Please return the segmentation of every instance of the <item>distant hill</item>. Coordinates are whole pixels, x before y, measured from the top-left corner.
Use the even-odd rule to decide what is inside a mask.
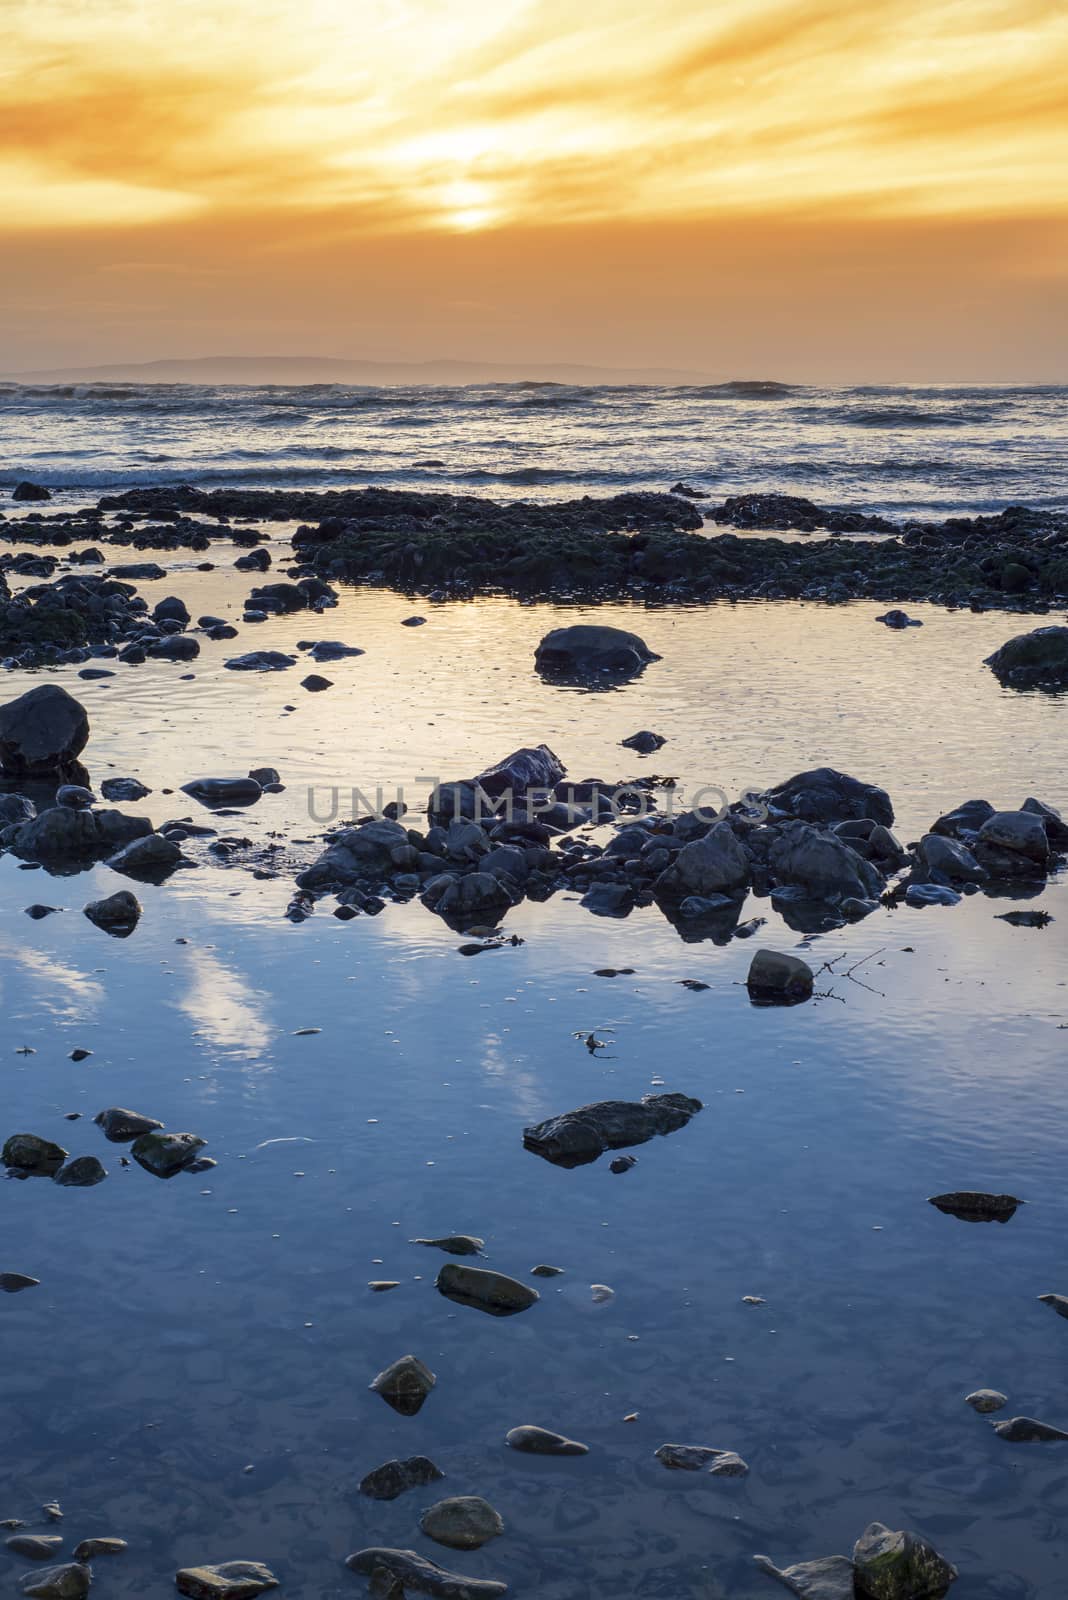
[[[700,374],[666,368],[606,368],[576,364],[437,360],[415,363],[354,360],[309,356],[213,356],[18,372],[6,374],[5,381],[27,383],[161,383],[263,385],[268,384],[451,385],[522,382],[555,382],[573,385],[704,383],[708,380]]]

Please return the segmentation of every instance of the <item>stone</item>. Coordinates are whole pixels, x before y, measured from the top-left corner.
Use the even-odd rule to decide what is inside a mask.
[[[109,1107],[98,1113],[93,1119],[95,1124],[99,1126],[108,1140],[115,1143],[128,1143],[142,1134],[163,1128],[164,1124],[158,1120],[118,1107]]]
[[[283,671],[296,664],[297,657],[280,652],[267,650],[250,652],[225,660],[224,665],[227,669],[237,671]]]
[[[5,1541],[6,1548],[15,1554],[36,1561],[52,1559],[62,1546],[63,1540],[61,1536],[50,1535],[16,1534]]]
[[[460,1256],[479,1255],[483,1252],[485,1241],[475,1236],[465,1235],[452,1235],[435,1238],[413,1238],[409,1242],[414,1244],[441,1249],[447,1253]]]
[[[75,1561],[87,1561],[102,1555],[115,1555],[125,1552],[128,1548],[128,1542],[118,1537],[102,1536],[84,1539],[76,1547],[73,1553]]]
[[[784,953],[763,949],[756,952],[751,963],[746,982],[751,1002],[760,1005],[793,1005],[811,999],[814,986],[814,974],[806,962],[800,958]]]
[[[414,1355],[409,1354],[400,1358],[378,1374],[368,1387],[377,1393],[401,1416],[413,1416],[418,1413],[436,1382],[436,1376]]]
[[[170,1179],[196,1159],[198,1152],[206,1145],[206,1140],[192,1133],[186,1132],[173,1133],[160,1130],[153,1130],[140,1135],[131,1146],[131,1155],[143,1169],[162,1179]]]
[[[554,676],[610,674],[620,676],[630,676],[638,673],[649,663],[660,659],[638,635],[620,629],[599,625],[579,624],[552,630],[542,638],[535,652],[535,667],[543,675]]]
[[[601,882],[593,885],[583,896],[581,902],[582,906],[594,915],[605,917],[624,918],[633,910],[636,903],[634,891],[629,885],[621,883]]]
[[[149,795],[153,791],[134,777],[114,777],[103,780],[100,786],[100,791],[104,799],[111,801],[129,802],[139,800]]]
[[[905,902],[910,908],[919,909],[934,906],[952,906],[960,903],[961,895],[947,885],[931,883],[910,883],[905,892]]]
[[[1068,1440],[1068,1433],[1034,1419],[1025,1417],[1016,1417],[994,1424],[994,1431],[1001,1437],[1011,1442],[1054,1442]]]
[[[301,682],[301,687],[310,692],[321,692],[333,686],[333,681],[317,674],[308,674]]]
[[[922,620],[912,618],[904,611],[900,609],[891,609],[885,613],[877,616],[875,620],[894,630],[902,630],[909,627],[918,627],[923,626]]]
[[[558,1166],[573,1167],[596,1160],[604,1151],[642,1143],[685,1127],[694,1115],[702,1109],[702,1102],[680,1094],[645,1095],[640,1102],[608,1101],[594,1103],[526,1128],[523,1137],[524,1147]]]
[[[278,1581],[268,1567],[259,1562],[239,1560],[213,1565],[208,1565],[179,1569],[174,1578],[179,1592],[193,1600],[250,1600],[264,1591],[278,1586]]]
[[[235,778],[218,778],[207,777],[192,780],[181,786],[183,792],[208,804],[228,804],[252,802],[260,799],[263,791],[261,786],[253,777]]]
[[[712,1474],[722,1476],[744,1476],[748,1474],[749,1467],[736,1452],[691,1445],[665,1444],[654,1452],[656,1459],[669,1469],[697,1472],[707,1469]]]
[[[359,1492],[372,1500],[392,1501],[408,1490],[425,1486],[444,1477],[444,1473],[426,1456],[418,1455],[402,1460],[394,1459],[386,1462],[366,1475],[360,1482]]]
[[[587,1454],[589,1449],[586,1445],[555,1432],[532,1425],[522,1425],[509,1430],[505,1441],[509,1448],[521,1453],[555,1456],[575,1456]]]
[[[850,896],[862,899],[878,898],[884,886],[884,879],[875,866],[863,858],[838,836],[801,821],[787,823],[772,842],[768,854],[768,866],[776,884],[798,888],[814,899],[838,899]]]
[[[84,915],[96,926],[114,937],[127,937],[134,931],[140,918],[142,909],[136,897],[130,891],[122,890],[100,900],[87,904],[84,908]]]
[[[483,1498],[476,1496],[459,1496],[442,1500],[424,1510],[420,1519],[421,1531],[436,1542],[451,1549],[470,1550],[478,1548],[504,1532],[504,1523],[499,1513]]]
[[[11,776],[49,777],[63,775],[75,769],[77,760],[89,739],[89,719],[84,707],[59,685],[50,683],[39,685],[0,707],[0,771]]]
[[[1022,1202],[1012,1195],[967,1191],[954,1191],[928,1198],[930,1203],[945,1214],[970,1222],[1008,1222]]]
[[[995,1412],[1003,1408],[1007,1403],[1007,1397],[999,1391],[988,1389],[981,1389],[971,1393],[965,1397],[965,1402],[980,1414],[987,1414]]]
[[[834,823],[854,819],[870,819],[889,828],[894,822],[893,806],[886,791],[827,767],[800,772],[761,796],[770,809],[783,815],[811,823]]]
[[[90,1155],[84,1155],[66,1162],[60,1170],[54,1174],[53,1181],[63,1187],[90,1187],[102,1182],[109,1175],[97,1157]]]
[[[423,904],[445,918],[463,923],[473,916],[496,916],[514,904],[520,896],[519,891],[506,880],[486,872],[475,871],[462,876],[450,873],[439,874],[428,882],[421,897]]]
[[[778,1569],[766,1556],[760,1555],[753,1558],[757,1566],[803,1600],[855,1600],[854,1571],[853,1562],[845,1556],[837,1555]]]
[[[113,870],[138,879],[157,880],[167,875],[184,860],[178,844],[156,831],[132,841],[108,860],[108,864]]]
[[[640,731],[620,741],[622,747],[632,749],[641,754],[653,754],[667,742],[665,738],[650,730],[640,730]]]
[[[88,1566],[76,1562],[47,1568],[38,1573],[27,1575],[23,1582],[22,1593],[34,1600],[84,1600],[90,1589],[92,1574]]]
[[[1026,813],[1033,813],[1041,817],[1044,822],[1048,841],[1052,849],[1061,850],[1068,848],[1068,826],[1058,810],[1033,797],[1028,797],[1023,803],[1020,810]]]
[[[662,872],[655,882],[654,889],[658,896],[669,899],[680,899],[688,895],[707,896],[737,892],[748,883],[752,869],[752,858],[727,821],[716,822],[703,836],[683,845],[673,863]]]
[[[508,794],[517,797],[525,795],[529,789],[551,789],[564,778],[566,769],[551,749],[545,743],[534,747],[523,747],[513,752],[501,761],[479,773],[473,782],[494,800]]]
[[[986,820],[995,814],[994,807],[987,801],[980,799],[974,799],[965,802],[939,817],[932,826],[931,832],[937,834],[959,839],[969,842],[973,840]]]
[[[366,652],[361,648],[347,645],[340,641],[298,641],[298,649],[308,648],[313,659],[319,663],[361,656]]]
[[[1045,1294],[1038,1297],[1040,1302],[1049,1305],[1061,1316],[1068,1318],[1068,1297],[1058,1294]]]
[[[943,1594],[958,1576],[957,1569],[940,1555],[929,1542],[920,1536],[905,1530],[892,1531],[879,1522],[872,1522],[854,1546],[853,1559],[857,1591],[871,1600],[919,1600]]]
[[[0,1161],[5,1167],[26,1172],[49,1172],[57,1170],[69,1153],[57,1144],[33,1133],[16,1133],[7,1139],[0,1153]]]
[[[984,661],[1002,682],[1016,688],[1025,688],[1045,684],[1060,686],[1068,681],[1068,626],[1050,625],[1013,637]]]
[[[539,1264],[531,1269],[531,1274],[540,1277],[552,1277],[563,1274],[564,1269],[548,1264]]]
[[[1019,866],[1025,871],[1029,862],[1045,871],[1051,854],[1044,818],[1032,811],[1020,811],[1011,812],[996,812],[981,825],[976,840],[976,857],[989,871],[990,853],[988,847],[993,847],[998,863],[1003,859],[1004,853],[1023,858]]]
[[[88,810],[95,804],[96,798],[90,789],[82,785],[67,784],[58,786],[55,797],[55,806],[68,808],[74,810]]]
[[[200,644],[194,637],[178,633],[158,639],[142,640],[141,645],[148,659],[186,662],[200,655]],[[119,659],[125,659],[122,653]]]
[[[506,1275],[449,1261],[439,1271],[436,1282],[439,1293],[456,1303],[476,1308],[498,1317],[514,1315],[530,1307],[540,1299],[539,1294],[531,1287]]]
[[[19,826],[5,841],[13,853],[25,859],[47,862],[88,861],[110,853],[134,839],[152,833],[152,824],[148,819],[105,809],[86,811],[56,806],[44,810],[35,818]]]
[[[22,502],[43,502],[52,499],[51,491],[46,487],[28,480],[21,480],[15,487],[12,493],[12,500]]]
[[[29,1288],[40,1286],[40,1280],[21,1273],[5,1272],[0,1274],[0,1290],[6,1293],[12,1294],[21,1292]]]
[[[0,829],[32,820],[37,814],[36,806],[27,796],[11,793],[0,795]]]
[[[489,1580],[465,1577],[445,1570],[412,1551],[371,1546],[348,1557],[345,1564],[353,1572],[369,1576],[378,1571],[385,1571],[399,1581],[403,1593],[414,1592],[438,1597],[442,1600],[495,1600],[509,1591],[506,1583]]]
[[[934,832],[923,835],[919,845],[919,854],[928,870],[950,880],[981,883],[987,880],[989,875],[965,844],[954,838]]]

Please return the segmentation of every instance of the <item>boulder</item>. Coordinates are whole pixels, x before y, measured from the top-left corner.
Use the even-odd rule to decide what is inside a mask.
[[[660,659],[638,635],[616,628],[599,625],[579,624],[552,630],[540,641],[535,653],[536,669],[545,676],[588,676],[610,674],[623,677],[637,674],[649,663]]]
[[[851,1559],[838,1555],[792,1565],[784,1569],[777,1568],[766,1556],[758,1555],[754,1559],[757,1566],[803,1600],[855,1600],[854,1568]]]
[[[140,641],[148,659],[184,662],[194,659],[200,655],[200,643],[191,636],[178,633],[163,638]]]
[[[50,683],[39,685],[0,707],[0,771],[8,775],[42,777],[62,776],[76,769],[77,760],[89,739],[89,719],[84,707],[59,685]]]
[[[98,927],[113,937],[128,937],[136,927],[142,912],[141,905],[131,892],[123,890],[97,901],[91,902],[84,907],[84,915]]]
[[[475,915],[495,917],[516,903],[520,893],[503,878],[479,871],[460,876],[444,872],[428,882],[421,897],[423,904],[448,920],[464,921]]]
[[[336,884],[349,884],[368,877],[378,879],[392,871],[394,864],[392,851],[408,846],[408,834],[400,823],[384,818],[371,820],[360,827],[347,828],[334,835],[330,844],[314,863],[299,874],[296,880],[298,888],[315,891]]]
[[[517,796],[525,793],[529,788],[550,789],[565,777],[566,768],[544,742],[536,747],[523,747],[515,751],[500,762],[480,772],[474,781],[491,797],[497,798],[507,793]]]
[[[1026,688],[1041,685],[1060,686],[1068,683],[1068,625],[1050,625],[1013,637],[984,661],[1002,682],[1015,688]]]
[[[752,1003],[762,1005],[795,1005],[811,998],[814,986],[814,974],[806,962],[800,958],[785,953],[764,949],[755,952],[747,977],[747,987]]]
[[[922,836],[919,847],[919,855],[929,871],[953,882],[985,882],[989,875],[965,844],[954,838],[933,832]]]
[[[748,1466],[736,1452],[707,1447],[689,1445],[665,1444],[654,1452],[656,1458],[666,1467],[672,1470],[699,1471],[706,1470],[714,1475],[721,1476],[741,1477],[748,1475]]]
[[[188,1132],[170,1133],[157,1128],[140,1135],[131,1146],[131,1156],[142,1168],[160,1178],[169,1179],[196,1160],[198,1153],[207,1144],[203,1138]]]
[[[50,1175],[59,1169],[68,1154],[66,1150],[49,1140],[34,1134],[22,1133],[9,1136],[0,1152],[0,1161],[6,1167],[20,1172]]]
[[[181,785],[182,791],[206,804],[228,804],[253,802],[261,798],[263,791],[262,787],[253,777],[220,778],[202,777]]]
[[[4,842],[15,854],[24,859],[61,862],[91,859],[152,832],[152,824],[147,818],[128,815],[114,810],[75,810],[64,807],[52,807],[5,835]]]
[[[84,1600],[90,1589],[92,1574],[89,1567],[81,1563],[74,1562],[51,1567],[25,1576],[22,1586],[22,1594],[34,1600]]]
[[[237,671],[282,671],[296,664],[297,657],[276,651],[256,651],[246,653],[225,661],[224,665],[227,669]]]
[[[21,502],[45,502],[52,498],[50,490],[46,487],[35,483],[29,480],[22,480],[15,487],[12,494],[13,500]]]
[[[369,1498],[384,1501],[392,1501],[408,1490],[425,1486],[444,1477],[443,1472],[426,1456],[417,1455],[403,1460],[391,1460],[367,1474],[360,1483],[359,1492]]]
[[[449,1548],[463,1550],[476,1549],[504,1532],[504,1523],[499,1513],[485,1500],[477,1496],[456,1496],[437,1502],[424,1511],[420,1519],[421,1532],[436,1542]]]
[[[251,1600],[264,1591],[278,1586],[278,1581],[267,1567],[261,1563],[250,1561],[232,1561],[219,1564],[180,1569],[175,1575],[176,1588],[192,1600]]]
[[[683,845],[675,859],[656,880],[654,890],[658,896],[668,900],[679,900],[688,895],[706,896],[734,893],[746,886],[751,874],[752,862],[748,852],[727,820],[716,822],[702,837]]]
[[[640,731],[620,741],[622,747],[632,749],[641,754],[651,754],[656,752],[667,742],[665,738],[650,730],[640,730]]]
[[[498,1317],[510,1316],[529,1308],[540,1300],[539,1293],[528,1285],[500,1273],[468,1266],[455,1262],[448,1262],[440,1269],[436,1282],[439,1293],[457,1303],[479,1309]]]
[[[847,896],[862,899],[876,898],[881,894],[885,881],[874,865],[864,859],[838,836],[800,821],[786,823],[771,845],[768,854],[768,866],[775,883],[798,888],[814,899],[840,899]]]
[[[1045,821],[1042,816],[1032,811],[1021,810],[1012,812],[996,812],[983,823],[976,838],[975,855],[980,864],[994,876],[1034,875],[1033,868],[1038,867],[1044,876],[1051,854]]]
[[[408,1354],[398,1359],[377,1375],[369,1386],[371,1390],[377,1393],[399,1414],[406,1417],[414,1416],[418,1413],[436,1382],[436,1376],[414,1355]]]
[[[909,1531],[892,1531],[879,1522],[872,1522],[854,1546],[853,1557],[856,1587],[859,1594],[871,1600],[919,1600],[942,1595],[958,1576],[957,1569],[940,1555],[928,1541]]]
[[[113,870],[135,878],[150,881],[159,881],[177,867],[184,859],[178,845],[172,840],[159,833],[151,832],[143,837],[134,840],[115,855],[109,859],[108,864]]]
[[[0,795],[0,829],[32,820],[37,814],[36,807],[31,799],[21,794],[9,793]]]
[[[864,818],[891,828],[894,820],[893,807],[887,792],[829,767],[801,772],[761,796],[772,811],[810,823],[831,823]]]
[[[100,1127],[109,1142],[120,1143],[128,1143],[142,1134],[162,1129],[164,1125],[158,1120],[118,1107],[109,1107],[98,1113],[93,1120],[96,1125]]]
[[[553,1456],[577,1456],[589,1453],[589,1447],[556,1432],[532,1425],[521,1425],[510,1430],[505,1441],[508,1447],[520,1453]]]
[[[104,1180],[109,1175],[97,1157],[90,1155],[84,1155],[67,1161],[53,1177],[53,1181],[63,1187],[85,1187],[94,1186]]]
[[[702,1106],[701,1101],[676,1093],[644,1096],[640,1102],[608,1101],[593,1103],[526,1128],[523,1135],[524,1147],[556,1165],[573,1167],[594,1161],[606,1150],[636,1145],[685,1127]]]
[[[441,1600],[496,1600],[508,1592],[507,1583],[462,1576],[445,1570],[412,1551],[379,1547],[370,1547],[348,1556],[345,1564],[353,1572],[370,1577],[380,1571],[388,1574],[398,1582],[402,1594],[415,1593],[437,1596]]]
[[[932,826],[931,833],[972,843],[985,821],[995,814],[995,809],[987,800],[973,799],[965,802],[939,817]]]
[[[905,904],[912,908],[919,909],[935,906],[952,906],[960,903],[961,895],[949,885],[930,883],[913,882],[908,885],[905,891]]]
[[[147,797],[152,791],[137,779],[130,777],[115,777],[103,780],[100,786],[101,795],[108,801],[131,802]]]
[[[1058,810],[1033,797],[1028,797],[1019,810],[1026,813],[1033,813],[1041,817],[1045,825],[1047,837],[1051,848],[1058,851],[1068,849],[1068,826]]]

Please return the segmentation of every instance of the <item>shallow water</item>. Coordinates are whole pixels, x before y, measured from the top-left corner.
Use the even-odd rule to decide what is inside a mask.
[[[654,908],[606,922],[562,896],[508,914],[523,944],[464,959],[458,937],[416,903],[341,925],[324,904],[299,927],[282,917],[292,883],[206,865],[138,892],[146,911],[132,939],[112,942],[79,915],[83,903],[126,884],[107,868],[58,879],[1,858],[0,887],[6,1132],[32,1130],[105,1160],[110,1180],[84,1192],[33,1179],[4,1185],[1,1267],[43,1280],[0,1306],[7,1479],[0,1516],[24,1516],[58,1496],[69,1535],[120,1534],[130,1553],[96,1563],[97,1588],[120,1597],[161,1589],[177,1565],[240,1558],[266,1560],[290,1597],[363,1593],[341,1560],[369,1543],[411,1547],[455,1570],[508,1580],[516,1597],[746,1600],[777,1591],[750,1563],[762,1551],[780,1564],[846,1550],[870,1519],[924,1529],[960,1568],[960,1600],[1046,1600],[1062,1590],[1068,1445],[1007,1445],[962,1400],[980,1385],[1008,1393],[1007,1411],[1066,1425],[1063,1323],[1035,1297],[1068,1288],[1062,1142],[1068,900],[1058,883],[1036,901],[1057,919],[1041,932],[994,920],[1013,903],[978,895],[952,909],[881,911],[859,926],[803,941],[759,901],[760,944],[807,951],[831,996],[787,1012],[751,1008],[742,985],[754,944],[685,944]],[[313,839],[307,787],[403,785],[413,802],[432,776],[466,776],[524,742],[548,741],[576,778],[661,772],[735,793],[824,761],[889,788],[905,840],[964,797],[1065,802],[1065,699],[1002,690],[980,661],[1018,627],[1011,618],[916,609],[926,626],[897,635],[874,624],[876,604],[597,608],[597,620],[635,627],[664,658],[628,687],[600,695],[546,686],[531,671],[533,644],[551,625],[586,613],[496,600],[437,606],[357,589],[325,616],[273,620],[204,651],[191,669],[147,665],[95,684],[57,673],[91,711],[91,774],[135,773],[157,791],[138,807],[157,821],[201,811],[185,796],[159,793],[196,775],[278,765],[287,789],[219,825],[256,838]],[[556,1169],[521,1148],[524,1124],[600,1097],[636,1098],[660,1082],[706,1103],[687,1129],[639,1148],[634,1170]],[[445,1301],[432,1284],[445,1256],[407,1241],[457,1230],[485,1236],[490,1267],[524,1277],[537,1261],[565,1267],[529,1312],[501,1321]],[[121,1161],[89,1119],[116,1103],[206,1136],[217,1170],[164,1183]],[[506,1535],[472,1556],[440,1550],[418,1532],[419,1509],[445,1494],[484,1493],[506,1518]],[[363,645],[367,655],[321,668],[336,686],[308,696],[300,676],[227,673],[226,656],[318,636]],[[367,1386],[376,1371],[411,1350],[439,1377],[418,1418],[398,1418]],[[235,611],[256,576],[194,572],[179,558],[174,576],[141,592],[182,594],[193,613]],[[360,1498],[358,1480],[388,1457],[431,1455],[448,1477],[386,1505]],[[1007,1225],[970,1225],[937,1213],[925,1197],[957,1187],[1009,1191],[1029,1201]],[[666,1440],[736,1449],[752,1467],[744,1481],[666,1472],[652,1454]],[[559,1429],[590,1444],[583,1459],[541,1460],[508,1452],[503,1435],[524,1421]],[[617,742],[643,726],[670,740],[645,762]],[[35,899],[70,908],[39,923],[22,914]],[[593,1029],[608,1047],[595,1058],[575,1036]],[[616,1298],[593,1305],[590,1284],[610,1284]]]

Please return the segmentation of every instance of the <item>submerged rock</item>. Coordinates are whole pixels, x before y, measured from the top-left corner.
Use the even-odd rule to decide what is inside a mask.
[[[14,853],[25,859],[60,863],[91,860],[152,832],[152,823],[146,818],[129,815],[113,810],[74,810],[56,805],[43,811],[37,817],[17,827],[4,841]]]
[[[152,791],[137,779],[130,777],[114,777],[103,780],[99,788],[103,798],[110,801],[131,802],[147,797]]]
[[[414,1355],[409,1354],[400,1358],[378,1374],[368,1387],[377,1393],[400,1415],[410,1417],[418,1413],[436,1382],[436,1376]]]
[[[1038,1296],[1039,1301],[1050,1306],[1062,1317],[1068,1318],[1068,1296],[1051,1293]]]
[[[16,1133],[6,1140],[0,1153],[0,1161],[6,1167],[30,1173],[44,1172],[49,1174],[58,1169],[69,1153],[57,1144],[33,1133]]]
[[[91,1570],[88,1566],[75,1562],[47,1568],[36,1574],[28,1574],[23,1581],[22,1593],[34,1600],[83,1600],[89,1592],[92,1576]]]
[[[958,1576],[957,1569],[940,1555],[927,1540],[906,1530],[892,1531],[879,1522],[872,1522],[855,1545],[853,1553],[856,1586],[859,1593],[873,1600],[919,1600],[942,1595]]]
[[[86,1561],[101,1555],[113,1555],[122,1553],[128,1549],[128,1542],[118,1537],[103,1536],[87,1538],[77,1545],[73,1553],[74,1559],[78,1561]]]
[[[403,1460],[395,1459],[389,1461],[365,1475],[359,1486],[359,1492],[369,1498],[384,1501],[392,1501],[411,1488],[424,1487],[432,1482],[441,1480],[445,1475],[427,1456],[417,1455]]]
[[[147,1171],[160,1178],[171,1178],[194,1161],[198,1152],[206,1145],[206,1140],[192,1133],[184,1132],[172,1133],[159,1130],[153,1130],[140,1135],[131,1146],[131,1154],[134,1160]]]
[[[702,1102],[680,1094],[645,1095],[640,1102],[612,1101],[597,1102],[526,1128],[523,1137],[524,1147],[559,1166],[572,1167],[594,1161],[605,1151],[642,1143],[685,1127],[694,1115],[702,1109]]]
[[[78,758],[88,741],[90,728],[87,713],[78,701],[58,684],[41,684],[0,707],[0,771],[11,776],[51,777],[63,775],[75,769]]]
[[[178,845],[171,839],[159,833],[151,832],[140,838],[133,840],[108,861],[108,865],[117,872],[146,881],[161,880],[182,863],[184,858]]]
[[[83,1155],[67,1162],[54,1176],[53,1182],[65,1187],[87,1187],[94,1186],[108,1177],[107,1171],[96,1157],[91,1155]]]
[[[504,1532],[504,1522],[500,1515],[486,1500],[476,1496],[459,1496],[439,1501],[424,1511],[420,1519],[420,1527],[423,1533],[445,1547],[461,1550],[475,1550]]]
[[[121,1143],[129,1142],[141,1135],[163,1128],[164,1124],[160,1121],[119,1107],[109,1107],[98,1113],[93,1119],[95,1124],[101,1128],[105,1136],[110,1142]]]
[[[61,1536],[51,1535],[17,1534],[5,1540],[5,1547],[13,1553],[35,1561],[47,1560],[53,1558],[62,1546],[63,1540]]]
[[[667,741],[664,737],[650,730],[642,730],[620,741],[622,747],[632,749],[642,754],[651,754],[662,748]]]
[[[479,1255],[483,1252],[485,1241],[474,1236],[464,1235],[452,1235],[436,1238],[415,1238],[409,1241],[411,1243],[440,1249],[448,1253],[460,1256]]]
[[[626,676],[637,674],[649,663],[660,659],[638,635],[616,628],[600,625],[580,624],[551,630],[540,642],[535,653],[535,666],[542,675],[554,676],[607,674]]]
[[[250,652],[229,659],[223,664],[227,669],[237,671],[258,671],[265,672],[285,670],[296,664],[298,658],[278,651],[265,650]]]
[[[968,1191],[957,1191],[930,1197],[928,1202],[945,1214],[970,1222],[988,1222],[993,1221],[1004,1223],[1011,1219],[1019,1205],[1025,1203],[1010,1195]]]
[[[1052,1442],[1068,1440],[1068,1433],[1052,1426],[1028,1417],[1016,1417],[994,1424],[994,1431],[1001,1437],[1011,1442]]]
[[[259,1562],[238,1560],[214,1565],[207,1565],[180,1569],[175,1576],[176,1588],[192,1600],[251,1600],[264,1591],[278,1586],[278,1581],[268,1567]]]
[[[495,1316],[510,1316],[529,1308],[540,1299],[538,1292],[522,1282],[499,1273],[448,1262],[440,1269],[436,1282],[437,1289],[444,1296],[457,1303],[479,1309]]]
[[[746,980],[749,996],[755,1005],[795,1005],[811,998],[814,986],[814,975],[807,963],[800,958],[784,953],[763,949],[755,953]]]
[[[707,1469],[713,1475],[738,1477],[748,1475],[749,1467],[736,1452],[692,1445],[666,1444],[654,1451],[656,1459],[669,1469],[695,1472]]]
[[[1059,686],[1068,682],[1068,626],[1050,625],[1013,637],[984,661],[1002,682],[1016,688],[1026,688],[1041,685]]]
[[[776,885],[799,889],[814,899],[840,900],[849,896],[861,900],[878,899],[886,881],[875,866],[856,851],[840,836],[801,821],[793,821],[785,824],[771,843],[768,853],[768,866]]]
[[[204,777],[192,780],[182,786],[182,791],[207,804],[228,804],[253,802],[261,798],[264,789],[253,777],[216,778]]]
[[[398,1580],[404,1593],[411,1592],[436,1596],[443,1600],[495,1600],[509,1591],[506,1583],[462,1576],[445,1570],[412,1551],[382,1547],[369,1547],[348,1557],[345,1564],[353,1572],[369,1576],[378,1571],[385,1571]]]
[[[850,1558],[838,1555],[793,1565],[784,1569],[776,1568],[767,1556],[759,1555],[753,1558],[757,1566],[803,1600],[855,1600],[854,1567]]]
[[[0,1290],[6,1293],[12,1294],[21,1292],[29,1288],[40,1286],[40,1280],[24,1274],[13,1272],[2,1272],[0,1276]]]
[[[521,1453],[555,1456],[575,1456],[588,1454],[590,1448],[586,1445],[555,1432],[532,1425],[522,1425],[509,1430],[505,1442],[510,1448]]]
[[[84,908],[84,915],[99,928],[114,937],[128,937],[135,929],[140,919],[142,908],[135,895],[131,891],[122,890],[100,900],[88,903]]]
[[[981,1414],[987,1414],[995,1412],[1003,1408],[1007,1403],[1007,1397],[999,1391],[988,1389],[981,1389],[971,1393],[965,1397],[965,1403]]]

